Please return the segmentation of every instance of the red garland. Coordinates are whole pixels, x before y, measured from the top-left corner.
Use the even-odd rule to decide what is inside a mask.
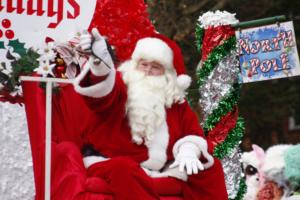
[[[18,95],[14,96],[10,95],[10,93],[4,90],[2,91],[0,91],[0,102],[8,102],[14,104],[18,104],[22,106],[22,105],[24,102],[24,101],[23,97],[17,94]]]
[[[225,26],[210,27],[206,29],[203,37],[203,41],[202,52],[202,56],[201,60],[204,62],[215,47],[222,45],[226,40],[235,34],[234,28],[229,25],[223,25]]]
[[[235,106],[232,112],[227,113],[225,116],[223,116],[214,129],[209,132],[207,138],[213,143],[214,147],[219,144],[223,142],[226,138],[228,134],[236,125],[236,124],[238,117],[238,108]]]
[[[138,39],[152,35],[155,31],[154,27],[149,19],[148,14],[146,10],[146,6],[143,0],[97,0],[96,8],[91,25],[90,25],[89,29],[96,27],[100,32],[102,34],[108,37],[109,43],[115,47],[116,47],[116,54],[119,61],[124,61],[130,58],[132,52]]]

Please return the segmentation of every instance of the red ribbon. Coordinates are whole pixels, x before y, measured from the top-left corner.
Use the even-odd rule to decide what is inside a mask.
[[[22,105],[24,102],[24,101],[23,97],[17,94],[16,96],[9,95],[11,94],[7,91],[4,90],[0,92],[0,102],[9,102],[9,103]]]
[[[223,142],[226,138],[228,134],[236,125],[236,124],[238,117],[238,108],[235,106],[232,112],[227,113],[225,116],[223,116],[214,129],[209,132],[207,138],[213,143],[214,147],[219,144]]]
[[[223,25],[225,26],[210,27],[205,30],[203,39],[202,52],[202,56],[201,60],[204,62],[215,47],[222,45],[226,40],[235,34],[234,28],[229,25]]]

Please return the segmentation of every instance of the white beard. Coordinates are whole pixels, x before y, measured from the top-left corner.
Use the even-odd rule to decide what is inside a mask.
[[[183,96],[181,99],[178,90],[176,83],[176,73],[173,79],[173,75],[165,73],[165,75],[159,76],[145,76],[144,73],[139,71],[135,69],[136,63],[132,62],[128,62],[126,66],[122,66],[118,69],[123,73],[123,81],[127,84],[128,90],[128,98],[126,104],[126,110],[129,121],[130,129],[131,127],[132,140],[137,144],[142,144],[143,142],[147,145],[153,140],[155,132],[162,124],[166,119],[166,107],[170,107],[175,102],[183,100]]]
[[[128,99],[126,105],[127,114],[129,119],[129,123],[131,128],[132,138],[135,143],[140,144],[144,141],[146,143],[152,140],[155,129],[161,125],[166,118],[165,103],[165,95],[164,88],[166,84],[165,76],[156,77],[144,76],[144,74],[138,71],[131,71],[130,75],[133,80],[128,83]]]

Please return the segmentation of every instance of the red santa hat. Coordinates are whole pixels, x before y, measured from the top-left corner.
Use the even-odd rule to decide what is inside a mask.
[[[173,41],[166,37],[160,34],[156,33],[151,37],[141,38],[137,43],[135,48],[132,54],[132,59],[136,61],[143,59],[150,61],[154,61],[158,62],[163,65],[167,69],[174,69],[177,74],[177,80],[178,86],[185,90],[190,86],[191,82],[191,78],[185,74],[185,68],[183,59],[181,51],[177,44]]]

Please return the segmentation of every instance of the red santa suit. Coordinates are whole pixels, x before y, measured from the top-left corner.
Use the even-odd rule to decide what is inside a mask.
[[[101,177],[110,184],[116,199],[141,199],[145,200],[150,199],[159,199],[154,190],[150,177],[142,170],[141,166],[149,170],[163,170],[167,163],[174,160],[178,154],[182,145],[186,143],[192,143],[199,147],[207,148],[204,142],[204,135],[197,118],[186,101],[173,103],[171,107],[166,109],[166,116],[164,121],[154,132],[154,136],[150,143],[146,144],[137,144],[132,141],[132,136],[126,111],[126,104],[128,97],[128,89],[122,78],[122,74],[114,69],[109,70],[93,68],[93,66],[88,63],[80,74],[76,79],[74,86],[92,112],[89,119],[85,120],[85,143],[92,144],[103,156],[103,161],[92,165],[88,168],[88,175]],[[184,199],[189,200],[222,200],[227,199],[227,194],[224,181],[224,176],[220,162],[214,158],[214,165],[205,170],[193,175],[188,176],[186,180],[180,180],[183,190]],[[173,63],[168,63],[169,58],[162,58],[167,55],[149,54],[146,59],[150,59],[156,56],[161,56],[162,63],[165,67],[167,65],[173,66]],[[133,57],[146,56],[138,53],[133,53]],[[197,149],[195,153],[199,156],[201,155],[201,148]],[[210,144],[209,143],[210,153],[212,153]],[[208,161],[203,160],[204,163]]]

